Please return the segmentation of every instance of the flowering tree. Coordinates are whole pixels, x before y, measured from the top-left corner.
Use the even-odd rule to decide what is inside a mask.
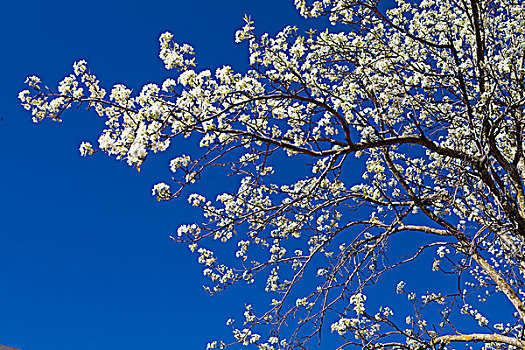
[[[137,96],[124,85],[115,85],[108,96],[83,60],[74,64],[74,72],[61,81],[56,91],[42,86],[37,76],[27,78],[31,89],[18,94],[23,106],[32,112],[34,123],[48,118],[59,122],[65,109],[81,104],[107,119],[96,148],[84,141],[79,148],[82,155],[104,152],[139,170],[149,153],[167,151],[171,142],[197,141],[200,146],[188,155],[175,154],[169,165],[175,176],[170,182],[154,185],[153,194],[160,200],[173,200],[197,181],[205,181],[209,167],[218,166],[238,181],[238,188],[211,199],[195,192],[187,197],[190,204],[203,210],[203,222],[180,226],[173,240],[188,243],[210,280],[205,289],[212,294],[238,283],[254,284],[245,288],[261,286],[269,294],[266,310],[246,305],[242,322],[227,321],[233,328],[234,341],[212,341],[207,348],[223,348],[237,343],[261,349],[306,349],[330,334],[339,335],[341,348],[385,349],[444,349],[476,343],[481,347],[495,349],[525,348],[524,328],[525,266],[525,158],[523,137],[525,94],[525,4],[511,0],[424,0],[416,4],[399,0],[396,7],[382,12],[374,0],[330,0],[316,1],[294,0],[303,17],[326,17],[338,32],[311,30],[303,34],[296,27],[287,27],[274,37],[256,34],[252,21],[247,17],[245,26],[236,33],[236,42],[249,42],[250,70],[239,74],[226,65],[213,73],[208,70],[194,71],[193,47],[175,43],[170,32],[160,35],[160,56],[167,69],[178,69],[178,78],[165,80],[162,85],[146,84]],[[413,284],[406,272],[416,263],[428,266],[428,276],[447,276],[438,289],[433,290],[424,283]],[[232,246],[232,256],[217,256],[211,248],[222,244]],[[303,166],[285,167],[288,158]],[[374,300],[379,285],[382,289],[382,300]],[[392,244],[411,237],[409,244]]]

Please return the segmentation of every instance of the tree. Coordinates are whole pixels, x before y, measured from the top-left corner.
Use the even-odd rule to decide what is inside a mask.
[[[178,79],[167,79],[161,85],[147,84],[137,96],[123,84],[115,85],[108,96],[84,60],[74,63],[74,72],[60,82],[56,91],[41,86],[40,78],[32,76],[26,80],[31,89],[18,94],[23,106],[32,112],[34,123],[48,118],[59,122],[65,109],[81,104],[107,119],[96,148],[86,141],[79,146],[82,156],[103,152],[139,170],[149,154],[168,150],[171,142],[199,142],[190,155],[178,154],[171,160],[172,182],[155,184],[152,194],[164,202],[181,196],[196,182],[206,180],[212,166],[238,181],[238,188],[211,200],[200,194],[189,194],[188,202],[202,210],[203,222],[180,226],[173,240],[188,243],[210,280],[205,290],[213,294],[240,282],[263,287],[271,301],[263,311],[246,304],[243,324],[233,323],[234,342],[211,342],[207,348],[222,348],[238,343],[264,349],[308,348],[328,334],[325,329],[339,335],[341,348],[385,349],[441,349],[481,342],[484,349],[524,348],[525,282],[525,158],[523,138],[525,95],[525,4],[506,0],[423,0],[417,4],[398,0],[397,6],[382,12],[378,1],[328,0],[310,2],[295,0],[296,7],[304,17],[325,17],[334,30],[311,30],[303,34],[295,27],[286,27],[274,37],[257,34],[250,17],[236,35],[236,41],[249,43],[250,70],[238,74],[229,67],[196,71],[193,47],[176,43],[168,31],[160,36],[160,56],[167,69],[179,69]],[[411,285],[410,266],[425,265],[427,278],[444,275],[438,289],[427,287],[427,282]],[[219,261],[211,247],[227,245]],[[378,287],[382,287],[380,300],[373,300]]]

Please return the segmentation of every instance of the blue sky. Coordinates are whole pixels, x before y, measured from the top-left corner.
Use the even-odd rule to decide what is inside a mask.
[[[198,213],[182,200],[159,204],[151,194],[152,185],[169,178],[169,153],[150,157],[139,175],[124,163],[109,159],[103,155],[82,159],[77,149],[82,140],[95,143],[104,120],[82,110],[69,110],[61,124],[45,122],[35,126],[27,112],[20,107],[17,98],[26,76],[36,74],[52,87],[64,76],[70,73],[74,61],[84,58],[107,90],[115,83],[123,83],[137,90],[143,85],[152,82],[160,83],[172,73],[165,70],[158,56],[158,36],[167,29],[173,33],[177,42],[194,45],[197,55],[198,69],[213,69],[228,63],[241,72],[247,68],[247,47],[233,43],[234,32],[243,25],[244,14],[251,14],[258,32],[275,33],[287,24],[298,24],[303,29],[316,24],[299,18],[291,0],[242,1],[238,0],[107,1],[97,0],[85,2],[27,0],[4,3],[0,16],[0,36],[3,52],[0,56],[1,85],[0,100],[0,158],[3,162],[0,183],[0,343],[28,350],[141,349],[203,349],[208,341],[218,338],[232,339],[225,320],[242,312],[244,302],[256,302],[256,297],[245,289],[236,288],[214,297],[207,296],[201,287],[204,282],[200,268],[186,246],[174,244],[169,238],[180,224],[199,220]],[[211,179],[201,186],[203,191],[216,185],[222,179]],[[418,240],[407,235],[403,241],[396,243],[399,247]],[[429,271],[429,266],[414,266],[409,272]],[[433,275],[427,286],[441,281]],[[393,277],[387,284],[396,285]]]
[[[225,323],[228,316],[242,311],[238,290],[211,298],[203,292],[200,268],[186,247],[174,244],[169,238],[180,223],[191,221],[197,215],[184,203],[158,203],[151,195],[151,185],[168,177],[168,156],[151,157],[139,175],[125,164],[100,156],[84,159],[79,156],[78,147],[82,140],[95,141],[104,121],[92,114],[81,111],[69,111],[61,124],[46,122],[36,125],[31,122],[30,115],[19,106],[17,95],[26,76],[36,74],[51,86],[71,71],[74,60],[85,58],[106,89],[117,83],[124,83],[136,89],[148,82],[161,82],[169,75],[158,58],[158,35],[167,30],[173,32],[177,41],[190,43],[195,47],[200,68],[215,68],[228,63],[239,70],[247,67],[246,45],[236,45],[233,40],[235,30],[242,26],[244,13],[251,14],[259,30],[274,33],[284,26],[300,20],[291,1],[279,0],[251,1],[228,0],[158,1],[93,1],[85,2],[28,0],[4,2],[0,14],[1,66],[0,118],[0,155],[3,165],[0,177],[0,343],[28,350],[139,349],[202,349],[210,339],[230,335]]]

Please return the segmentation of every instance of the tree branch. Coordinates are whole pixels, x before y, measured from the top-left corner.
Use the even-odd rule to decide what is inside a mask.
[[[486,334],[472,333],[474,334],[460,335],[447,335],[436,338],[431,342],[432,345],[443,344],[447,344],[451,342],[494,342],[506,344],[518,347],[519,348],[525,348],[525,341],[507,336],[496,334]]]
[[[525,306],[519,297],[514,290],[500,274],[495,270],[493,266],[486,261],[476,250],[472,254],[473,258],[483,270],[496,284],[499,289],[506,295],[509,300],[513,305],[518,312],[522,321],[525,321]]]

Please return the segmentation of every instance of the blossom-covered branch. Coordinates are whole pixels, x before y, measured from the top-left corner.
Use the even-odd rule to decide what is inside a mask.
[[[105,153],[139,170],[151,152],[174,152],[169,166],[174,178],[157,183],[151,191],[158,200],[169,201],[186,194],[189,204],[202,210],[203,220],[181,225],[172,239],[190,246],[209,281],[204,290],[214,294],[241,282],[253,289],[263,285],[264,305],[245,304],[241,322],[227,321],[233,332],[232,341],[210,341],[208,348],[223,348],[239,344],[265,350],[308,348],[328,337],[339,337],[341,348],[378,349],[445,349],[449,343],[481,342],[485,348],[507,349],[524,347],[525,199],[525,157],[523,140],[525,96],[525,5],[508,0],[454,1],[447,0],[397,1],[397,5],[384,11],[378,1],[328,0],[318,1],[294,0],[297,10],[306,18],[326,17],[334,26],[325,30],[313,29],[303,33],[291,25],[274,36],[257,32],[249,16],[234,38],[249,45],[249,68],[243,73],[224,65],[214,72],[196,69],[197,58],[191,45],[176,43],[169,31],[160,36],[160,57],[167,69],[179,70],[160,84],[146,84],[137,95],[121,83],[112,87],[108,95],[84,60],[74,63],[73,73],[60,82],[56,91],[42,86],[38,76],[28,77],[29,90],[20,91],[19,98],[36,123],[48,119],[59,121],[67,109],[81,105],[106,118],[106,126],[98,138],[98,146],[86,141],[79,148],[83,156]],[[220,193],[191,193],[192,184],[206,179],[212,166],[228,179]],[[176,146],[184,141],[200,146],[181,155]],[[406,268],[426,266],[425,274],[416,279]],[[425,282],[432,273],[439,285]]]

